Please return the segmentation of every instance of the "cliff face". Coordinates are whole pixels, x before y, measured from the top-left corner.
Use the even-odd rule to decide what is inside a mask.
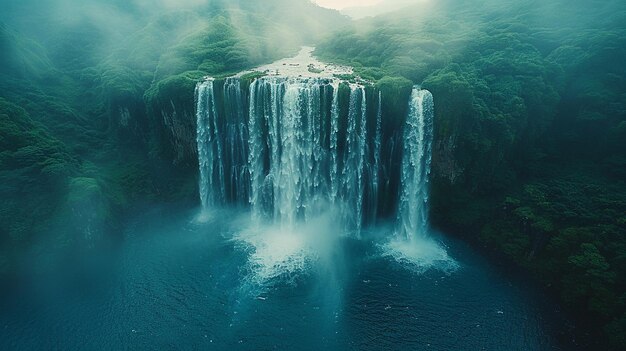
[[[194,87],[200,76],[177,76],[159,83],[145,94],[145,102],[148,119],[149,130],[148,135],[149,153],[152,158],[158,158],[171,165],[184,168],[195,169],[197,164],[196,124],[194,94]]]
[[[432,170],[434,177],[439,178],[444,181],[449,182],[451,185],[456,183],[459,179],[463,172],[463,168],[459,166],[456,158],[457,144],[457,138],[456,134],[451,135],[439,136],[435,141],[433,149],[433,159]]]
[[[141,99],[137,98],[123,100],[119,102],[110,102],[109,110],[108,129],[112,134],[117,136],[121,143],[126,144],[143,145],[146,141],[150,128],[147,120],[146,105]]]
[[[148,110],[150,111],[151,131],[153,146],[167,161],[173,165],[197,166],[197,138],[195,106],[193,98],[193,90],[189,89],[189,85],[185,83],[184,91],[176,92],[173,98],[161,97],[152,101],[148,101]],[[454,185],[460,181],[463,174],[464,168],[459,160],[458,130],[454,130],[449,133],[436,133],[434,142],[432,168],[433,178],[449,185]],[[406,115],[406,101],[393,96],[387,97],[385,87],[383,87],[382,104],[385,110],[384,117],[385,122],[383,128],[390,135],[394,134],[393,129],[401,128],[403,117],[394,116],[398,113]],[[129,122],[121,123],[129,119],[126,109],[120,109],[120,128],[128,128]],[[371,90],[370,96],[372,100],[380,91],[376,88]],[[435,119],[435,126],[444,121]],[[176,96],[186,96],[186,99],[176,99]],[[223,98],[220,90],[217,97],[219,99]],[[437,114],[438,119],[443,119],[442,114]]]
[[[193,178],[197,177],[198,158],[196,101],[194,91],[190,86],[198,81],[190,79],[183,84],[178,84],[172,87],[161,87],[152,100],[147,100],[151,124],[151,148],[171,169],[184,172],[185,177]],[[395,216],[400,167],[402,155],[402,131],[406,122],[408,94],[412,86],[410,82],[396,81],[379,83],[367,88],[368,113],[368,132],[373,132],[378,112],[382,115],[382,139],[381,177],[385,178],[380,185],[382,190],[379,202],[382,216]],[[436,131],[433,144],[432,173],[434,211],[445,212],[444,209],[455,196],[455,188],[465,185],[465,171],[470,163],[464,157],[467,153],[459,142],[463,127],[446,113],[445,101],[437,99],[443,106],[437,111],[434,123]],[[215,97],[219,116],[235,116],[232,104],[236,99],[241,99],[240,106],[236,109],[243,111],[243,123],[247,124],[247,115],[251,79],[242,80],[237,89],[240,98],[225,97],[225,79],[215,79]],[[340,120],[347,118],[349,94],[347,90],[339,93],[341,115]],[[223,134],[224,146],[232,147],[233,137]],[[345,121],[340,121],[340,125],[344,126]],[[379,104],[378,98],[379,94],[381,99]],[[227,133],[225,128],[221,133]]]
[[[157,113],[161,116],[162,127],[167,138],[168,143],[167,148],[171,148],[172,163],[175,165],[183,163],[184,164],[193,163],[197,157],[196,130],[196,124],[195,115],[189,111],[189,108],[178,108],[170,99],[170,104],[168,108],[163,108]]]

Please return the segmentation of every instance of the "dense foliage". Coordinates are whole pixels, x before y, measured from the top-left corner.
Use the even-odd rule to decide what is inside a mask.
[[[193,199],[195,192],[195,155],[184,155],[185,164],[175,154],[167,134],[177,133],[177,126],[164,123],[164,116],[187,113],[188,120],[193,121],[193,89],[197,80],[204,75],[222,76],[293,54],[303,44],[312,42],[345,18],[336,12],[320,8],[307,1],[267,0],[260,5],[255,1],[182,1],[178,3],[107,0],[89,0],[80,2],[8,0],[0,6],[0,197],[0,274],[9,270],[26,249],[46,250],[93,247],[109,240],[121,215],[139,203],[154,200]]]
[[[9,270],[24,249],[93,245],[109,231],[123,212],[142,201],[190,199],[195,190],[193,146],[193,86],[202,75],[223,76],[295,53],[300,45],[319,42],[317,53],[322,59],[353,65],[359,76],[374,81],[383,94],[383,107],[388,118],[404,115],[411,84],[420,84],[432,91],[436,101],[436,129],[432,214],[434,223],[505,256],[531,272],[586,321],[603,329],[613,349],[626,347],[626,73],[626,10],[621,1],[431,1],[399,12],[351,23],[335,12],[322,9],[305,0],[178,1],[174,8],[163,2],[109,0],[65,1],[5,0],[0,11],[0,75],[0,273]],[[191,142],[187,145],[173,145],[171,134]]]
[[[602,325],[612,347],[619,348],[626,346],[626,162],[626,26],[626,7],[619,1],[553,2],[530,1],[489,3],[466,1],[442,1],[435,5],[425,6],[355,23],[328,38],[316,51],[324,58],[354,65],[359,74],[375,79],[387,76],[402,76],[431,90],[436,100],[436,148],[434,158],[433,218],[437,224],[488,247],[530,270],[549,287],[559,294],[567,305],[594,326]]]

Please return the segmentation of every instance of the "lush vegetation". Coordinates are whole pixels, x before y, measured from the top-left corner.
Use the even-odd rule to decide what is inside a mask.
[[[193,86],[204,75],[220,77],[292,54],[303,44],[320,42],[316,53],[325,60],[352,65],[357,76],[373,81],[384,95],[383,106],[387,117],[403,116],[411,84],[420,84],[433,92],[436,102],[436,141],[433,168],[433,222],[505,257],[528,270],[586,322],[603,330],[612,348],[626,348],[626,96],[626,8],[622,1],[433,1],[399,12],[351,23],[337,13],[314,6],[306,0],[212,1],[207,5],[182,1],[176,7],[146,6],[142,1],[92,0],[68,7],[61,1],[7,0],[0,10],[0,70],[0,273],[9,269],[24,250],[91,246],[105,239],[123,212],[141,202],[189,199],[195,193],[193,133]]]
[[[541,281],[560,296],[565,303],[593,326],[601,325],[612,346],[616,349],[626,347],[626,173],[626,67],[623,63],[626,56],[626,7],[619,1],[542,2],[538,1],[504,2],[443,1],[430,7],[425,6],[355,23],[328,38],[317,50],[323,58],[356,66],[358,74],[374,79],[386,80],[388,75],[404,77],[433,91],[436,102],[436,138],[433,218],[438,225],[485,246],[527,268]]]
[[[222,76],[293,54],[304,43],[311,43],[344,19],[336,12],[320,8],[306,1],[269,0],[260,5],[254,1],[179,2],[173,8],[168,2],[158,3],[110,0],[90,0],[75,4],[59,1],[8,1],[0,6],[0,197],[0,274],[10,271],[25,250],[83,249],[109,242],[123,213],[143,202],[195,199],[195,166],[193,117],[185,127],[177,116],[193,115],[193,89],[198,79],[205,75]],[[184,133],[190,145],[172,145],[172,133]],[[167,115],[170,124],[162,122]]]

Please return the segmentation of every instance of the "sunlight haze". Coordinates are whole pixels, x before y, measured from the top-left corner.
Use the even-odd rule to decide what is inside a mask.
[[[325,7],[340,10],[345,8],[361,6],[369,6],[378,4],[382,2],[382,0],[317,0],[313,2],[315,2],[319,5]]]
[[[0,350],[184,350],[242,351],[517,350],[626,350],[626,0],[0,0]]]

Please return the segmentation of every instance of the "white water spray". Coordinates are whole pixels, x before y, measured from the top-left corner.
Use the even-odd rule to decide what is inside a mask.
[[[386,255],[393,257],[396,261],[406,264],[418,273],[422,273],[432,268],[448,272],[453,271],[458,267],[457,263],[448,256],[445,248],[431,237],[428,218],[429,184],[432,156],[434,106],[432,94],[428,91],[414,87],[410,97],[408,114],[403,133],[403,155],[401,173],[401,186],[397,222],[396,235],[383,248]]]
[[[222,155],[222,147],[220,137],[220,131],[218,125],[217,105],[214,90],[214,79],[209,79],[197,85],[196,90],[197,130],[197,145],[200,177],[199,182],[199,189],[203,212],[207,211],[208,207],[222,200],[224,195],[223,191],[224,177],[224,169],[221,161]]]
[[[429,91],[414,88],[409,101],[409,111],[403,135],[403,157],[401,173],[401,191],[398,215],[398,233],[407,239],[411,240],[417,237],[424,237],[428,235],[428,219],[429,183],[432,155],[433,129],[434,108],[432,95]]]
[[[334,218],[338,233],[352,233],[359,238],[363,223],[373,222],[379,212],[381,183],[397,182],[400,186],[395,237],[387,246],[388,253],[400,261],[417,262],[420,267],[428,267],[436,262],[449,261],[445,250],[430,238],[428,224],[429,181],[433,136],[433,96],[427,91],[414,88],[410,97],[409,111],[402,133],[402,165],[387,165],[383,173],[383,145],[390,136],[383,133],[382,95],[378,91],[378,107],[369,127],[367,90],[363,85],[343,83],[335,78],[265,76],[251,81],[247,90],[241,78],[227,78],[223,83],[210,79],[200,83],[197,88],[198,151],[200,170],[200,197],[204,208],[229,202],[250,205],[255,226],[269,229],[268,238],[260,240],[258,231],[248,231],[245,241],[251,243],[266,243],[277,235],[290,243],[302,242],[298,237],[307,224],[321,217]],[[219,103],[215,95],[218,85],[223,84]],[[258,247],[258,255],[269,249]]]

